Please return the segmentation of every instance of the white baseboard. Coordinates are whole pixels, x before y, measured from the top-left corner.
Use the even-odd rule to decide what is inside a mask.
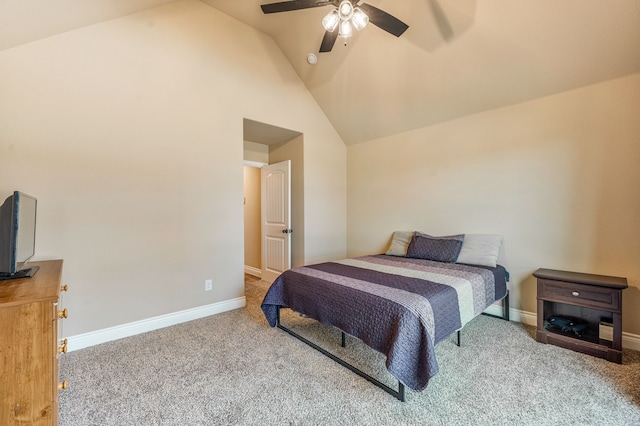
[[[535,313],[523,311],[515,309],[509,309],[510,320],[533,326],[537,326],[537,314]],[[628,349],[640,351],[640,336],[632,333],[622,332],[622,347]],[[501,316],[503,315],[503,307],[495,304],[488,307],[484,312],[494,315]]]
[[[640,336],[635,334],[624,332],[622,332],[622,346],[623,348],[635,350],[640,351]]]
[[[519,322],[528,325],[537,326],[537,318],[536,314],[511,308],[509,310],[509,317],[511,321]],[[503,306],[494,304],[487,308],[484,312],[489,314],[498,316],[503,317]]]
[[[67,347],[69,352],[139,334],[224,312],[245,307],[247,302],[245,297],[238,298],[151,318],[78,335],[67,337]],[[537,314],[511,308],[509,310],[510,320],[533,326],[537,326]],[[640,336],[632,333],[622,332],[622,347],[640,351]],[[484,311],[493,315],[502,316],[503,312],[502,306],[493,304]]]
[[[261,278],[262,274],[262,270],[257,268],[246,265],[244,267],[244,272],[247,274],[257,277]]]
[[[73,351],[119,339],[190,321],[212,315],[244,307],[246,306],[246,299],[244,296],[238,298],[168,314],[117,326],[69,337],[67,337],[67,345],[68,351]]]

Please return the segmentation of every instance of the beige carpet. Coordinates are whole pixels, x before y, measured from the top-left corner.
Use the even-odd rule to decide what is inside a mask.
[[[268,327],[258,307],[268,285],[258,281],[246,283],[247,308],[233,311],[74,352],[61,357],[61,377],[68,381],[69,389],[60,394],[60,425],[262,425],[266,424],[321,425],[640,425],[640,352],[626,351],[621,365],[534,341],[533,328],[481,315],[468,324],[462,332],[462,348],[455,345],[453,336],[436,346],[440,370],[424,392],[418,393],[407,390],[407,402],[401,402],[281,330]],[[346,349],[340,348],[340,332],[288,313],[282,320],[312,340],[393,386],[397,383],[384,369],[384,357],[350,337]]]

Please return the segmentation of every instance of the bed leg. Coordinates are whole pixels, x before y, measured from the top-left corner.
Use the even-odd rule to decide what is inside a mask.
[[[510,317],[509,310],[510,310],[509,305],[509,292],[508,289],[505,297],[503,300],[503,319],[507,320],[505,321],[510,321]]]
[[[507,290],[505,297],[501,299],[503,312],[502,311],[502,316],[496,315],[490,313],[484,312],[482,312],[482,315],[488,316],[505,320],[505,321],[509,321],[510,320],[509,313],[509,291]]]
[[[401,402],[405,402],[405,386],[400,382],[398,382],[398,392],[397,399],[401,401]]]
[[[459,348],[461,345],[461,330],[457,330],[457,335],[456,344]]]
[[[341,345],[344,349],[346,346],[346,336],[344,332],[342,330],[341,333]]]
[[[280,327],[280,306],[277,306],[276,315],[276,326]]]

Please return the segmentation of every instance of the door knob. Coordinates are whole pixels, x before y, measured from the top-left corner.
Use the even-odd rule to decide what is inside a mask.
[[[283,232],[281,233],[289,234],[293,232],[293,230],[291,229],[285,229],[281,231]]]

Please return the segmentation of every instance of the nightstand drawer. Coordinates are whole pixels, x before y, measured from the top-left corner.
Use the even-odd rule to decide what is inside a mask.
[[[615,312],[621,312],[621,291],[617,289],[553,280],[538,279],[538,297],[547,300],[572,304]]]

